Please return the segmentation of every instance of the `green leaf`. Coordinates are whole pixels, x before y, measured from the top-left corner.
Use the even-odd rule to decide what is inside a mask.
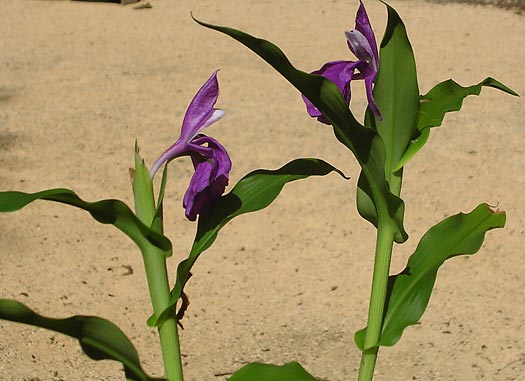
[[[413,158],[416,154],[427,142],[429,138],[430,134],[430,127],[428,127],[416,132],[415,137],[411,141],[404,154],[394,169],[397,170],[401,170],[405,166],[407,162]]]
[[[338,139],[350,149],[355,155],[364,159],[369,153],[370,145],[375,133],[365,128],[352,115],[344,99],[335,85],[329,80],[318,75],[309,74],[295,68],[281,50],[275,45],[269,41],[257,38],[235,29],[205,23],[194,18],[196,22],[203,26],[223,33],[235,39],[253,51],[268,63],[313,103],[325,116],[331,123],[337,131]]]
[[[93,218],[99,222],[105,224],[112,224],[124,233],[135,242],[142,252],[149,247],[153,246],[163,251],[167,256],[171,255],[171,242],[164,236],[154,231],[140,221],[125,203],[118,200],[108,199],[90,203],[79,198],[73,191],[68,189],[59,188],[57,189],[50,189],[35,193],[26,193],[14,191],[4,192],[0,192],[0,212],[10,212],[18,210],[24,207],[30,203],[39,199],[57,202],[70,205],[84,210],[90,213]]]
[[[159,209],[160,208],[163,201],[164,200],[165,190],[167,183],[168,165],[165,165],[162,175],[160,188],[159,191],[157,203],[157,209]]]
[[[277,170],[257,170],[248,174],[239,181],[229,193],[223,196],[216,202],[208,215],[199,217],[197,232],[189,257],[178,264],[176,282],[171,293],[171,304],[159,320],[155,321],[153,316],[147,323],[157,325],[161,324],[167,313],[171,313],[173,307],[181,296],[184,286],[188,279],[192,267],[202,252],[209,248],[215,240],[219,231],[230,221],[237,216],[266,208],[274,201],[287,183],[312,176],[323,176],[335,171],[344,177],[342,173],[331,165],[319,159],[305,158],[293,160]]]
[[[418,322],[427,307],[439,268],[448,259],[459,255],[474,254],[481,248],[486,232],[492,229],[504,227],[506,218],[505,213],[491,210],[487,204],[482,204],[468,214],[461,213],[447,218],[433,227],[423,236],[414,253],[409,259],[407,266],[401,273],[390,277],[384,320],[379,345],[384,346],[392,346],[399,340],[405,328]],[[370,348],[363,348],[364,339],[366,332],[366,328],[356,333],[355,340],[358,347],[362,350]]]
[[[420,110],[418,126],[418,131],[403,155],[393,170],[401,169],[424,145],[428,139],[430,128],[441,126],[446,113],[460,110],[464,99],[470,95],[480,95],[483,86],[495,88],[512,95],[518,96],[518,94],[500,82],[490,77],[477,84],[467,87],[463,87],[451,79],[440,83],[435,86],[426,94],[420,97]]]
[[[254,363],[246,365],[237,371],[232,377],[227,380],[232,381],[321,381],[320,379],[316,378],[310,374],[297,362],[291,362],[280,366],[268,364]]]
[[[130,170],[131,175],[133,193],[134,197],[136,216],[145,224],[150,227],[151,227],[156,214],[152,180],[150,176],[149,171],[146,167],[144,161],[140,156],[137,144],[135,144],[135,166],[134,170]]]
[[[162,234],[164,229],[163,222],[163,203],[165,194],[165,190],[167,183],[167,179],[168,167],[167,164],[164,168],[162,175],[160,187],[157,200],[157,204],[155,216],[152,223],[151,228],[155,231]]]
[[[362,126],[351,113],[336,85],[329,80],[318,75],[308,74],[295,68],[281,50],[271,42],[257,38],[235,29],[210,24],[194,19],[198,23],[203,26],[223,33],[238,41],[253,51],[269,64],[311,101],[314,106],[321,112],[334,128],[334,134],[339,141],[352,151],[362,168],[363,175],[366,179],[366,185],[364,189],[368,198],[372,203],[373,215],[386,214],[385,218],[389,218],[396,228],[395,238],[398,243],[407,240],[407,235],[403,228],[402,214],[404,210],[403,201],[389,191],[385,174],[385,148],[382,140],[375,130]],[[369,219],[377,228],[378,218]]]
[[[388,23],[380,47],[380,66],[373,93],[375,101],[382,115],[382,120],[377,119],[371,110],[367,109],[366,125],[377,130],[385,145],[386,153],[385,171],[390,187],[394,194],[399,194],[396,177],[401,177],[401,174],[395,174],[394,167],[400,160],[417,129],[419,110],[419,93],[415,60],[412,48],[404,25],[401,19],[394,9],[387,5],[388,14]]]
[[[418,129],[422,130],[428,127],[433,127],[440,126],[447,112],[458,111],[461,109],[464,98],[470,95],[474,95],[478,96],[481,92],[483,86],[495,88],[515,96],[519,95],[495,79],[488,77],[479,83],[468,87],[463,87],[451,79],[440,83],[432,88],[429,92],[421,97],[421,108]]]
[[[114,360],[123,364],[127,380],[150,381],[155,379],[149,377],[141,367],[137,351],[125,334],[116,326],[107,320],[98,317],[86,316],[74,316],[63,319],[57,319],[44,317],[36,313],[21,303],[14,300],[0,299],[0,319],[36,326],[64,334],[77,339],[85,353],[93,360]]]
[[[408,237],[403,228],[404,205],[399,198],[403,172],[393,168],[405,151],[417,129],[417,121],[419,110],[419,94],[415,61],[411,45],[407,35],[405,26],[396,11],[385,3],[388,13],[388,23],[380,47],[380,66],[374,89],[374,98],[382,117],[381,122],[368,107],[364,124],[377,131],[381,138],[385,148],[384,161],[385,180],[388,184],[388,189],[394,195],[387,198],[389,213],[397,223],[399,231],[395,238],[396,242],[404,242]],[[358,180],[357,199],[357,205],[360,215],[377,227],[378,223],[378,213],[369,180],[363,172]],[[376,150],[378,157],[380,148]]]

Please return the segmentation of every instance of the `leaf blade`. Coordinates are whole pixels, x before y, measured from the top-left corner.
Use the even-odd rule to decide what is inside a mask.
[[[107,320],[98,317],[78,315],[63,319],[48,318],[38,314],[23,304],[14,300],[0,299],[0,319],[31,325],[61,333],[77,339],[85,353],[93,360],[112,360],[120,362],[124,366],[127,379],[135,381],[153,381],[142,369],[136,349],[131,342],[119,328]]]
[[[105,224],[112,224],[134,241],[141,250],[151,245],[161,249],[167,256],[171,255],[171,243],[168,238],[156,232],[141,222],[126,204],[119,200],[109,199],[92,202],[87,202],[82,199],[71,190],[63,188],[55,188],[33,193],[29,193],[14,191],[0,192],[0,212],[12,212],[20,209],[37,200],[44,200],[62,203],[82,209],[90,213],[93,218],[99,222]]]
[[[252,363],[244,366],[235,373],[232,377],[227,380],[232,381],[322,381],[308,373],[298,362],[291,362],[281,366],[269,364],[256,363]]]
[[[395,10],[385,3],[388,15],[387,26],[380,47],[380,66],[373,93],[376,104],[382,115],[382,120],[378,119],[369,107],[366,112],[365,125],[378,133],[384,147],[384,154],[376,141],[372,148],[376,157],[383,156],[384,173],[382,176],[387,185],[386,198],[388,213],[397,226],[395,241],[399,243],[405,242],[408,236],[403,226],[404,212],[404,202],[399,198],[403,172],[393,168],[400,158],[408,145],[417,128],[417,121],[419,109],[419,94],[414,54],[403,22]],[[363,170],[358,181],[357,198],[357,207],[360,215],[377,227],[379,223],[378,206],[374,198],[369,177]]]
[[[178,264],[176,281],[171,293],[171,304],[157,321],[150,320],[149,324],[159,325],[171,310],[181,296],[185,284],[189,278],[190,270],[200,255],[213,244],[220,230],[230,221],[234,218],[244,214],[264,209],[274,201],[287,183],[313,176],[323,176],[335,171],[344,177],[343,173],[323,160],[310,158],[295,159],[277,170],[259,170],[251,172],[241,179],[228,194],[221,197],[215,204],[209,215],[199,217],[197,232],[192,248],[187,258]]]
[[[445,261],[457,255],[473,255],[481,248],[486,232],[493,229],[505,227],[505,213],[491,210],[487,204],[481,204],[468,214],[460,213],[447,218],[429,229],[420,241],[415,251],[410,258],[404,271],[390,278],[384,319],[379,346],[393,346],[400,338],[405,328],[418,322],[423,314],[428,304],[438,271]],[[366,328],[356,333],[355,340],[359,348],[363,349]]]
[[[359,123],[350,111],[337,87],[329,80],[318,75],[308,74],[294,67],[283,52],[271,42],[257,38],[235,29],[211,24],[200,21],[194,18],[196,22],[205,27],[224,33],[247,47],[263,59],[293,85],[299,92],[307,97],[332,125],[336,138],[353,152],[363,170],[367,186],[364,190],[367,194],[368,199],[372,202],[376,217],[378,213],[388,213],[396,228],[395,242],[404,242],[408,237],[403,227],[404,204],[400,198],[389,191],[385,175],[385,148],[381,138],[374,129],[366,128]],[[362,215],[377,227],[379,218],[366,218],[370,215]]]
[[[433,87],[428,93],[420,97],[420,103],[419,120],[417,130],[421,133],[423,137],[415,136],[400,159],[394,169],[400,169],[411,159],[415,156],[418,151],[424,146],[428,139],[430,128],[437,127],[441,125],[446,114],[450,112],[459,111],[463,104],[463,100],[470,95],[480,96],[483,87],[489,87],[497,89],[514,96],[519,96],[517,93],[505,85],[493,78],[488,77],[479,83],[471,86],[463,87],[451,79],[442,82]]]
[[[405,25],[395,10],[387,4],[388,20],[385,32],[380,47],[380,66],[374,89],[374,98],[378,107],[382,114],[382,120],[378,119],[369,108],[367,112],[366,125],[377,130],[384,142],[386,150],[386,157],[385,170],[388,181],[392,185],[393,168],[402,156],[416,131],[419,112],[419,92],[415,59],[412,47],[408,37]]]

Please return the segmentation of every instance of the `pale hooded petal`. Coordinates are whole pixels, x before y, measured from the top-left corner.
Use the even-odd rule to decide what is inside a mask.
[[[346,31],[345,35],[347,39],[347,43],[350,49],[359,60],[364,62],[371,67],[372,70],[377,71],[377,62],[376,58],[369,41],[367,39],[359,30],[355,29],[350,31]]]

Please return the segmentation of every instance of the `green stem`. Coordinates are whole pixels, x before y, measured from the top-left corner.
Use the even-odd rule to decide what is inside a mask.
[[[165,255],[161,250],[150,244],[142,253],[151,301],[155,317],[160,315],[170,306],[170,290]],[[136,148],[135,161],[135,169],[132,173],[132,178],[136,215],[143,223],[162,234],[163,230],[162,215],[162,209],[157,216],[153,191],[152,181],[142,159],[138,156],[138,148]],[[183,381],[183,374],[176,315],[171,313],[158,328],[159,335],[165,370],[166,381]]]
[[[147,280],[152,304],[155,316],[158,316],[166,309],[170,302],[169,282],[167,274],[166,263],[163,253],[154,250],[143,253],[144,262]],[[166,377],[167,381],[183,381],[183,376],[177,322],[173,314],[166,319],[158,329],[163,358]]]
[[[358,381],[372,381],[379,347],[378,344],[381,332],[388,284],[388,280],[394,236],[394,229],[391,222],[387,220],[383,222],[380,220],[378,225],[377,234],[375,259],[371,293],[366,335],[364,343],[364,350],[362,354]]]
[[[389,183],[389,188],[392,193],[393,194],[399,197],[399,196],[401,192],[403,173],[403,168],[401,168],[401,169],[391,175]]]

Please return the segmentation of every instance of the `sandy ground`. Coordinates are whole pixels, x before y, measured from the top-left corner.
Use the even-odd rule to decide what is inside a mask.
[[[70,187],[87,200],[116,197],[132,203],[128,171],[136,138],[148,163],[177,138],[183,113],[193,94],[216,68],[220,68],[221,106],[228,115],[207,131],[226,146],[234,162],[231,183],[257,168],[275,168],[296,157],[321,157],[342,169],[353,178],[346,183],[337,174],[291,184],[268,210],[236,219],[223,230],[215,245],[200,258],[187,289],[192,302],[181,335],[186,381],[219,380],[249,361],[281,363],[298,359],[314,375],[334,381],[355,380],[360,354],[353,344],[353,333],[365,323],[372,265],[374,230],[356,214],[354,190],[359,171],[355,161],[326,128],[307,117],[298,93],[255,55],[228,38],[198,26],[190,18],[190,11],[203,20],[233,26],[277,43],[300,69],[314,70],[327,60],[352,58],[345,45],[343,31],[352,28],[357,3],[345,1],[186,1],[151,0],[152,9],[135,10],[130,6],[59,1],[0,1],[0,189],[32,191],[55,187]],[[422,234],[445,216],[472,209],[482,201],[508,212],[507,228],[490,232],[479,255],[453,259],[440,271],[434,295],[420,325],[409,328],[397,347],[381,349],[376,380],[525,380],[525,306],[523,246],[525,219],[524,179],[524,101],[487,88],[480,98],[468,98],[461,113],[449,115],[443,127],[433,131],[430,143],[406,170],[403,195],[407,204],[406,227],[412,239],[396,249],[392,272],[400,270]],[[116,322],[136,344],[147,371],[160,377],[162,370],[156,334],[144,324],[151,312],[140,255],[129,240],[113,228],[94,223],[86,213],[60,205],[40,202],[14,214],[0,216],[0,296],[19,299],[43,314],[60,318],[76,313],[98,315]],[[491,75],[525,95],[524,47],[525,19],[511,10],[458,4],[435,4],[419,1],[391,1],[406,23],[417,59],[421,92],[427,92],[435,83],[450,78],[469,86]],[[0,321],[0,379],[6,381],[123,380],[119,363],[96,363],[83,356],[75,340],[50,332]],[[167,210],[167,231],[176,249],[170,263],[171,274],[190,246],[196,226],[184,219],[180,201],[192,170],[188,160],[172,164]],[[366,3],[379,40],[387,14],[379,1]],[[354,87],[353,111],[359,116],[365,106],[360,85]],[[135,271],[126,276],[128,265]]]

